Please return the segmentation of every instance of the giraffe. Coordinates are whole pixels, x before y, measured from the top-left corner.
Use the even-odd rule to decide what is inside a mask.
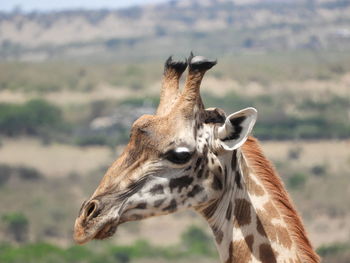
[[[191,53],[186,62],[173,61],[171,57],[165,62],[160,101],[156,114],[142,116],[132,124],[129,142],[121,155],[109,168],[92,196],[82,204],[74,228],[74,238],[77,243],[82,244],[92,239],[104,239],[113,235],[121,223],[172,213],[184,209],[193,209],[206,219],[212,231],[221,261],[227,263],[264,262],[268,263],[279,262],[297,263],[302,262],[319,262],[319,258],[312,248],[301,221],[280,179],[272,165],[265,157],[256,139],[250,135],[257,118],[257,111],[253,108],[247,108],[226,116],[225,112],[218,108],[205,109],[200,94],[200,86],[205,72],[214,66],[217,62],[200,56],[195,56]],[[188,72],[183,90],[179,91],[179,79],[188,66]]]

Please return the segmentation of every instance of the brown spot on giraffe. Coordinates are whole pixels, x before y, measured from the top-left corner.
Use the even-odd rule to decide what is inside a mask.
[[[254,241],[249,235],[248,240],[249,244],[248,244],[246,239],[232,242],[233,244],[233,250],[234,254],[232,259],[234,260],[232,261],[230,261],[230,263],[234,262],[235,263],[247,263],[251,260],[252,256],[252,252],[250,246],[252,246],[252,242]]]
[[[259,246],[259,253],[260,261],[263,263],[277,263],[275,255],[270,245],[265,243]]]
[[[213,232],[215,236],[215,241],[216,239],[217,244],[221,244],[224,235],[222,230],[216,227],[211,228],[213,229]]]
[[[289,249],[292,247],[292,241],[289,235],[288,230],[284,227],[279,225],[275,225],[271,223],[271,218],[269,212],[263,212],[260,210],[258,210],[257,219],[257,229],[259,233],[263,236],[265,236],[269,239],[274,242],[277,242],[285,247]]]
[[[231,165],[232,172],[233,171],[235,171],[237,166],[237,157],[236,150],[234,150],[232,154]]]
[[[219,200],[215,200],[217,201],[212,202],[210,205],[203,209],[203,213],[204,217],[208,219],[212,217],[214,214],[216,210],[219,203]]]
[[[239,171],[236,171],[235,174],[235,182],[238,188],[241,189],[242,189],[241,179],[241,175]]]
[[[257,230],[258,232],[261,236],[266,237],[267,235],[262,224],[260,219],[258,215],[256,219],[257,225]]]
[[[279,243],[285,247],[289,249],[292,247],[292,241],[289,236],[288,230],[284,227],[280,226],[275,226],[277,236],[278,240]]]
[[[250,251],[252,252],[253,250],[254,237],[252,234],[247,236],[246,235],[245,240]]]
[[[263,236],[265,236],[272,241],[275,242],[277,241],[277,236],[275,228],[275,226],[273,225],[268,217],[268,214],[265,213],[260,210],[258,210],[257,213],[257,229],[259,233]]]
[[[268,202],[263,206],[265,211],[268,213],[271,218],[280,218],[279,212],[278,211],[272,202]]]
[[[234,224],[236,228],[239,228],[240,227],[251,223],[251,204],[245,199],[236,199],[235,201],[234,216],[235,216],[234,220]]]
[[[226,212],[226,218],[228,221],[231,220],[232,214],[232,201],[230,201]]]

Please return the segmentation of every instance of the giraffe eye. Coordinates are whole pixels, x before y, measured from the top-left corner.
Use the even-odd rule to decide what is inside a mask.
[[[192,157],[192,153],[187,150],[189,149],[182,147],[179,148],[174,150],[169,150],[165,155],[165,159],[166,159],[173,163],[178,164],[184,164],[188,162],[191,158]]]

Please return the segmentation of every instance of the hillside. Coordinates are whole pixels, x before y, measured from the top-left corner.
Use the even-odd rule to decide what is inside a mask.
[[[140,6],[118,10],[73,10],[44,13],[37,12],[27,13],[16,12],[0,14],[0,59],[41,60],[51,58],[95,56],[101,58],[108,58],[110,54],[120,59],[145,59],[163,56],[171,53],[187,55],[187,50],[193,50],[222,56],[244,50],[333,49],[331,50],[346,49],[350,44],[350,1],[337,0],[333,1],[307,0],[292,1],[284,0],[257,1],[223,0],[179,0],[156,5]]]

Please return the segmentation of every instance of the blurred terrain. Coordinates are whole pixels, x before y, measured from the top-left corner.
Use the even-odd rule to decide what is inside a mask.
[[[247,1],[227,0],[183,0],[179,1],[170,1],[162,4],[141,6],[118,10],[79,10],[44,13],[40,12],[21,13],[20,9],[13,12],[0,14],[0,38],[1,48],[0,57],[4,59],[35,60],[43,60],[49,58],[83,58],[90,57],[101,60],[117,59],[127,61],[161,58],[169,55],[169,50],[175,54],[187,54],[189,49],[210,55],[221,56],[247,49],[264,50],[277,50],[281,51],[299,49],[343,49],[348,47],[350,39],[350,31],[348,27],[350,16],[350,3],[346,0],[251,0]]]
[[[203,99],[206,107],[222,107],[228,114],[250,105],[256,107],[260,115],[253,134],[261,140],[265,153],[277,168],[302,217],[314,245],[326,263],[345,263],[350,261],[350,180],[350,1],[281,1],[183,0],[117,10],[80,10],[24,13],[18,10],[0,15],[0,262],[183,262],[218,262],[210,231],[203,219],[189,211],[122,225],[111,241],[97,242],[81,247],[74,246],[72,239],[73,224],[81,204],[92,193],[108,167],[117,157],[128,140],[130,126],[141,114],[152,114],[157,106],[164,60],[173,53],[177,59],[184,59],[192,49],[197,54],[218,58],[218,65],[206,74],[202,87]]]

